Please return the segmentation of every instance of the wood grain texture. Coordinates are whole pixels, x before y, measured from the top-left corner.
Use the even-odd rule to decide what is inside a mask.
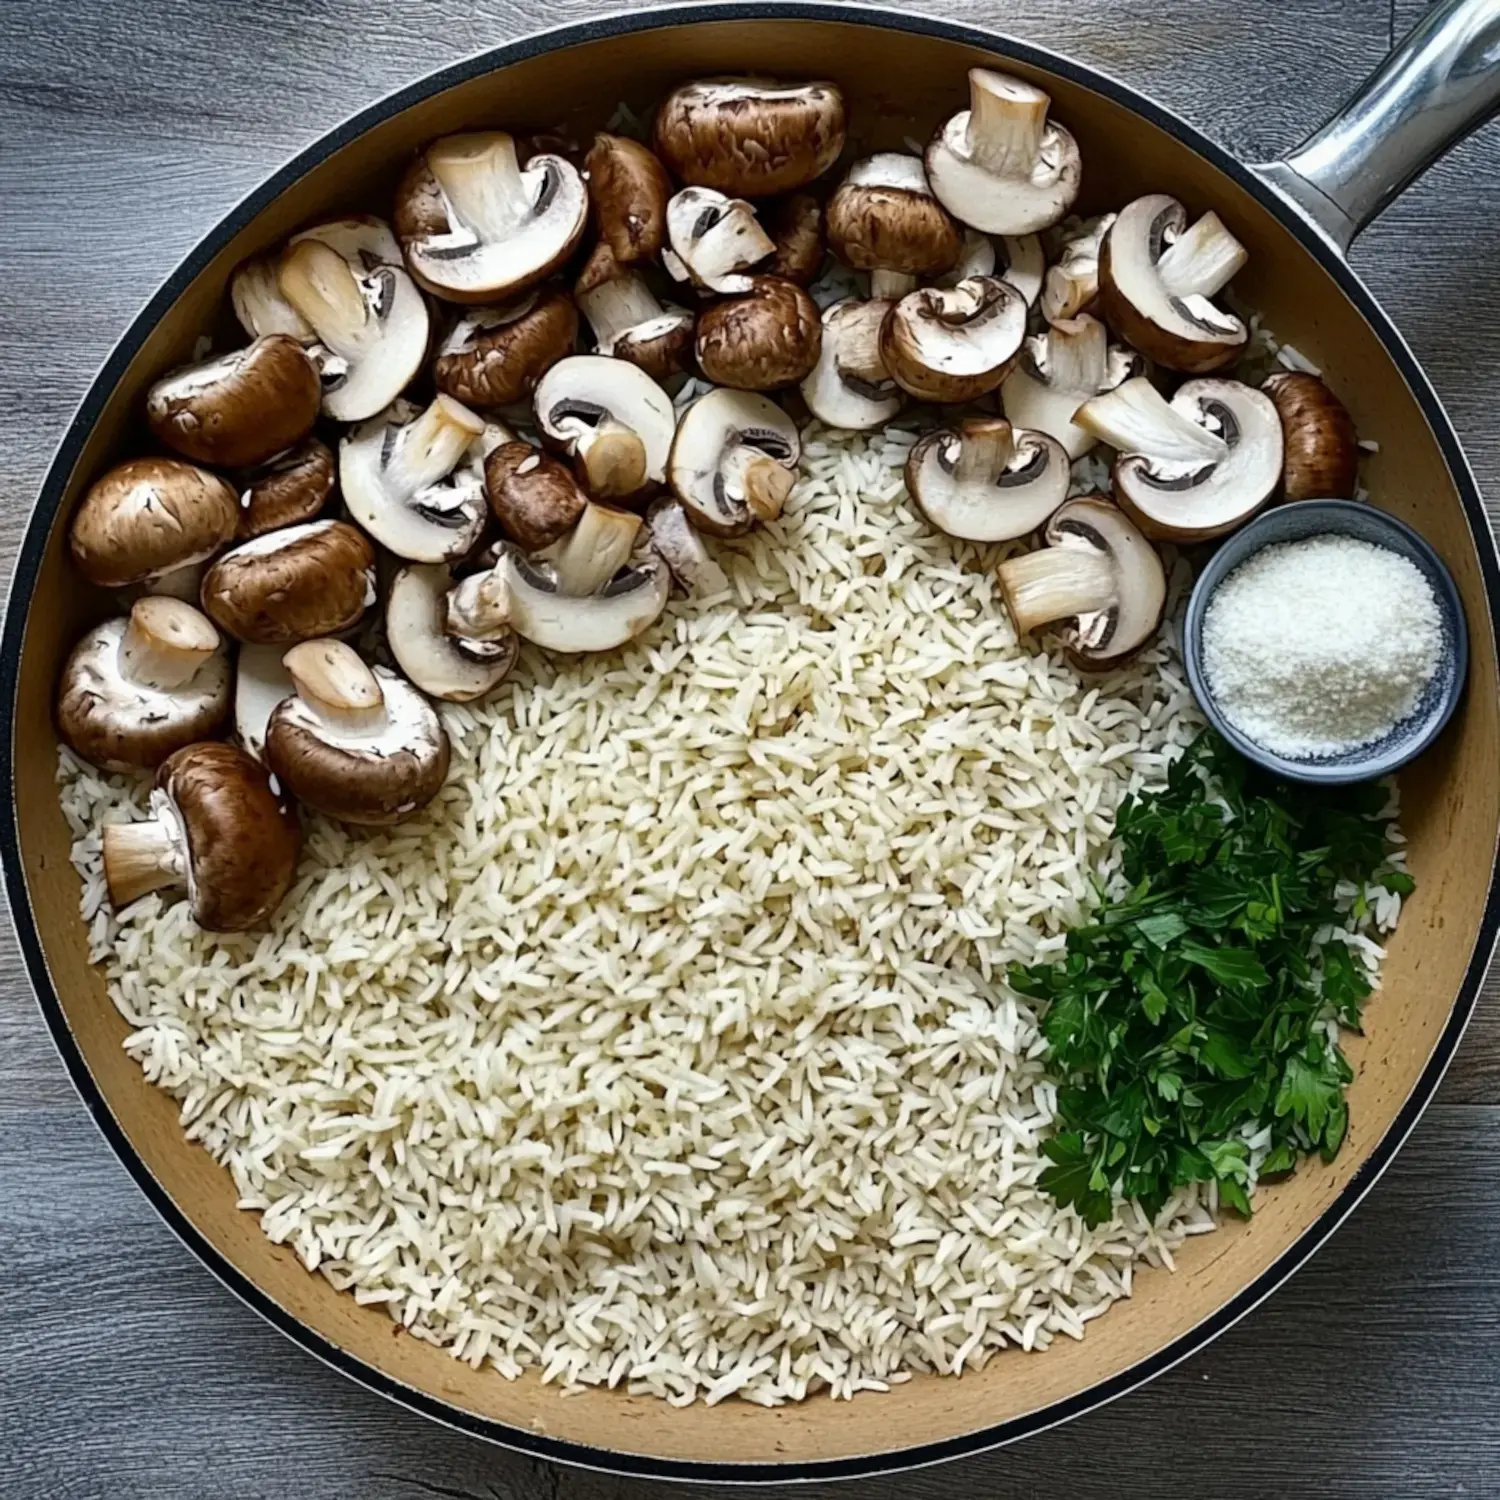
[[[0,1494],[20,1500],[287,1496],[407,1500],[436,1495],[642,1500],[656,1488],[524,1462],[403,1413],[323,1369],[240,1308],[166,1232],[92,1130],[46,1038],[8,930],[0,947],[0,1240],[11,1266],[0,1352]],[[267,0],[238,8],[183,0],[6,0],[0,67],[0,435],[0,557],[11,558],[52,448],[108,347],[183,253],[265,173],[355,108],[432,68],[526,31],[603,11],[595,0]],[[1062,1431],[971,1463],[861,1487],[874,1496],[1428,1495],[1500,1493],[1500,1438],[1494,1431],[1500,1279],[1489,1226],[1500,1206],[1500,988],[1493,982],[1442,1095],[1384,1184],[1308,1270],[1227,1338],[1150,1388]],[[1289,7],[1258,0],[962,0],[923,7],[1072,53],[1155,95],[1241,155],[1265,158],[1291,145],[1329,111],[1423,7],[1415,0],[1321,0]],[[1500,389],[1500,133],[1491,127],[1452,155],[1366,235],[1354,258],[1428,367],[1487,490],[1500,495],[1500,431],[1491,418]]]

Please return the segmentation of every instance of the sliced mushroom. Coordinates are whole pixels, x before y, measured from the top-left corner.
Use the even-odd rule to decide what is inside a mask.
[[[665,563],[654,553],[615,573],[597,592],[581,597],[565,593],[554,570],[546,562],[532,563],[512,547],[505,546],[492,570],[466,578],[448,595],[448,632],[461,640],[483,641],[510,629],[544,649],[568,655],[615,649],[641,633],[661,615],[669,595],[671,578]]]
[[[1248,339],[1248,328],[1239,318],[1217,307],[1212,300],[1244,265],[1248,254],[1212,211],[1188,227],[1184,205],[1166,194],[1138,198],[1122,210],[1104,237],[1099,253],[1099,307],[1102,316],[1123,338],[1149,358],[1169,368],[1195,374],[1217,369],[1239,357]]]
[[[407,680],[382,667],[369,668],[351,647],[340,641],[318,640],[295,645],[283,659],[297,691],[272,712],[265,740],[269,767],[289,790],[312,809],[339,820],[360,825],[389,825],[428,804],[442,786],[449,766],[450,743],[433,708]]]
[[[471,550],[484,528],[486,509],[481,468],[470,448],[486,429],[483,420],[447,395],[439,395],[424,412],[403,399],[347,434],[340,445],[340,485],[351,517],[375,539],[398,557],[419,562],[452,561]]]
[[[759,222],[752,204],[703,187],[689,187],[674,195],[667,207],[667,229],[670,248],[662,253],[663,264],[675,280],[725,295],[749,291],[751,279],[746,273],[773,253],[776,247]]]
[[[1237,381],[1215,379],[1185,381],[1168,403],[1144,377],[1137,377],[1081,406],[1074,418],[1080,426],[1119,451],[1112,478],[1117,499],[1147,535],[1159,539],[1200,540],[1222,535],[1243,523],[1271,497],[1282,477],[1284,446],[1280,420],[1271,398]]]
[[[401,263],[399,247],[388,226],[376,218],[360,217],[323,223],[293,237],[277,262],[277,285],[281,296],[315,332],[320,348],[313,352],[323,379],[322,411],[331,419],[344,422],[362,421],[389,405],[418,373],[427,352],[430,324],[425,301]]]
[[[1117,387],[1128,378],[1141,372],[1142,360],[1134,351],[1109,343],[1107,331],[1099,320],[1085,314],[1073,319],[1059,321],[1041,333],[1026,340],[1019,360],[1006,376],[1000,393],[1005,416],[1017,426],[1048,433],[1062,444],[1071,460],[1082,456],[1094,447],[1098,439],[1073,421],[1074,414],[1085,401]]]
[[[735,536],[747,531],[758,521],[769,521],[779,516],[795,481],[795,469],[800,456],[800,436],[796,422],[767,396],[718,388],[698,398],[683,415],[672,445],[669,472],[671,488],[698,529],[717,536]]]
[[[578,520],[568,533],[538,555],[535,561],[547,563],[561,593],[575,597],[591,595],[604,586],[630,559],[643,523],[640,515],[594,502],[587,502]]]
[[[484,303],[514,297],[546,278],[565,262],[583,237],[589,202],[580,173],[563,156],[535,154],[522,169],[513,136],[499,130],[446,136],[429,144],[407,171],[397,190],[394,224],[410,269],[419,284],[438,296],[463,303]]]
[[[998,580],[1018,634],[1029,634],[1053,622],[1072,621],[1063,634],[1064,647],[1075,664],[1085,670],[1104,670],[1123,663],[1148,642],[1160,624],[1166,600],[1165,573],[1158,553],[1119,509],[1097,495],[1065,502],[1046,527],[1046,548],[1006,560],[998,566]]]
[[[600,499],[626,499],[646,494],[664,482],[675,423],[674,406],[664,390],[643,371],[623,361],[595,355],[566,358],[550,370],[538,386],[533,403],[542,439],[571,458],[579,479],[591,495]]]
[[[776,389],[802,381],[816,367],[821,347],[820,311],[806,291],[790,281],[766,276],[754,278],[748,294],[718,302],[701,313],[697,321],[696,358],[704,376],[716,385],[755,391]]]
[[[1043,433],[1020,430],[1001,418],[978,418],[927,433],[912,449],[905,467],[905,479],[911,498],[928,521],[951,537],[990,544],[1024,536],[1042,526],[1066,499],[1070,478],[1068,459],[1059,442]]]
[[[319,516],[333,493],[338,472],[333,452],[317,438],[310,437],[240,477],[238,540],[246,540],[281,528],[312,521]]]
[[[457,321],[442,342],[433,365],[433,380],[439,391],[472,408],[484,411],[528,400],[541,376],[556,362],[574,351],[578,329],[578,314],[570,298],[558,288],[533,290],[510,304],[470,309]]]
[[[830,427],[854,431],[874,429],[899,414],[906,395],[891,377],[880,349],[880,336],[887,314],[895,304],[886,298],[863,301],[851,299],[832,304],[822,315],[822,341],[818,364],[799,389],[811,413]]]
[[[526,443],[514,442],[497,447],[485,462],[485,488],[492,511],[506,536],[530,553],[548,547],[565,535],[581,517],[589,501],[568,466]]]
[[[666,209],[672,184],[659,160],[647,147],[629,138],[602,133],[596,135],[585,162],[588,191],[600,237],[617,264],[625,267],[657,258],[663,246],[666,229]]]
[[[1108,214],[1090,222],[1082,231],[1064,242],[1058,263],[1047,270],[1042,297],[1042,311],[1047,321],[1054,324],[1074,318],[1092,308],[1099,291],[1099,254],[1104,239],[1115,221],[1116,215]]]
[[[1278,372],[1265,379],[1261,388],[1275,404],[1282,425],[1285,452],[1282,481],[1283,498],[1291,502],[1315,498],[1353,498],[1358,485],[1358,445],[1355,425],[1346,408],[1319,377],[1303,372]]]
[[[575,286],[575,297],[594,334],[598,353],[622,359],[640,368],[657,381],[665,380],[687,369],[692,359],[694,314],[686,309],[664,307],[656,298],[642,273],[619,265],[606,243],[601,242],[588,260]]]
[[[1041,291],[1045,267],[1045,257],[1039,235],[1001,236],[998,241],[975,230],[965,230],[959,261],[947,274],[932,281],[935,286],[952,289],[960,281],[973,276],[998,275],[1019,291],[1029,306],[1035,303]]]
[[[970,401],[998,387],[1017,355],[1025,335],[1027,310],[1024,298],[1012,285],[993,277],[972,277],[951,289],[923,288],[904,297],[887,314],[881,333],[881,355],[894,380],[906,391],[922,400],[952,403]]]
[[[314,328],[286,298],[280,288],[278,258],[274,255],[260,255],[244,262],[233,273],[230,283],[231,302],[240,324],[250,337],[257,338],[279,335],[288,335],[305,347],[317,345],[318,334]]]
[[[172,573],[209,558],[234,537],[240,512],[233,489],[216,475],[174,458],[131,459],[109,470],[90,487],[73,518],[70,531],[71,554],[76,567],[88,581],[102,587],[115,588]]]
[[[684,506],[677,500],[663,498],[653,502],[646,515],[652,546],[665,562],[675,582],[688,596],[709,596],[728,590],[728,580],[722,569],[709,553],[702,536],[692,524]]]
[[[842,92],[832,82],[786,83],[755,77],[706,79],[681,86],[667,96],[655,116],[653,139],[656,153],[681,181],[744,197],[769,197],[803,187],[825,171],[842,152],[847,127]]]
[[[82,758],[107,771],[153,768],[180,747],[217,735],[229,711],[231,679],[228,652],[212,623],[193,606],[171,597],[151,596],[136,601],[128,617],[110,620],[87,632],[71,652],[62,672],[56,718],[62,739]]]
[[[209,568],[202,585],[203,608],[221,628],[240,641],[266,645],[287,644],[348,630],[358,623],[375,596],[375,557],[368,541],[354,526],[328,518],[267,533],[231,548]]]
[[[195,923],[208,932],[239,932],[261,925],[273,915],[293,883],[301,847],[301,827],[295,811],[276,791],[263,768],[242,751],[224,743],[200,743],[181,748],[160,766],[150,803],[151,817],[141,822],[103,827],[103,868],[111,905],[118,910],[155,891],[186,888]]]
[[[241,748],[254,759],[263,764],[266,732],[271,714],[281,701],[293,695],[296,688],[282,661],[287,649],[284,645],[241,644],[237,655],[234,697],[234,731]]]
[[[508,675],[519,653],[519,638],[509,630],[482,642],[457,639],[447,633],[447,600],[454,583],[449,566],[438,564],[405,566],[394,576],[388,593],[385,618],[387,639],[398,666],[417,688],[432,697],[451,702],[471,702],[486,695]]]
[[[960,230],[932,194],[920,158],[886,151],[854,163],[827,207],[826,223],[829,246],[838,259],[852,268],[870,271],[872,298],[899,298],[915,287],[917,277],[932,277],[948,271],[957,263],[963,244]]]
[[[767,207],[766,227],[775,245],[775,255],[766,267],[766,274],[783,278],[805,288],[815,280],[822,266],[825,254],[825,236],[822,204],[811,193],[794,193]]]
[[[1024,235],[1050,227],[1067,214],[1077,196],[1081,179],[1081,156],[1076,142],[1068,131],[1047,117],[1050,100],[1045,92],[1020,79],[981,67],[969,70],[970,109],[956,114],[940,129],[926,150],[926,169],[933,193],[948,211],[964,223],[989,234]]]
[[[146,397],[147,422],[155,438],[192,460],[232,467],[258,465],[306,436],[317,419],[321,398],[319,373],[301,344],[288,335],[280,334],[258,339],[247,348],[174,370],[154,383]]]

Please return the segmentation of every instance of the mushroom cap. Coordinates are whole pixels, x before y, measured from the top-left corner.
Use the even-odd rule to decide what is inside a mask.
[[[486,695],[507,676],[519,653],[519,638],[512,633],[480,642],[464,643],[446,633],[447,595],[453,584],[451,569],[444,564],[413,564],[402,568],[391,582],[386,605],[387,640],[399,668],[418,689],[434,698],[455,702],[471,702]]]
[[[922,288],[901,299],[887,314],[881,333],[881,352],[894,380],[918,399],[948,403],[970,401],[998,387],[1019,352],[1025,333],[1028,312],[1024,297],[1009,283],[993,277],[971,277],[951,289]]]
[[[309,437],[241,478],[240,509],[236,540],[247,540],[282,528],[315,520],[321,513],[336,487],[337,469],[333,453],[320,439]]]
[[[773,254],[776,248],[748,201],[730,198],[710,188],[691,185],[674,195],[668,204],[666,222],[670,248],[663,255],[663,262],[675,280],[689,281],[698,288],[723,294],[736,294],[749,290],[751,277],[746,272]]]
[[[776,247],[774,256],[765,269],[765,273],[807,287],[815,280],[822,266],[825,255],[824,211],[821,202],[809,192],[791,193],[767,206],[766,227]]]
[[[450,743],[435,712],[418,690],[397,674],[378,666],[372,668],[384,710],[378,725],[348,727],[332,722],[297,695],[282,701],[271,715],[266,735],[266,756],[270,769],[301,802],[324,815],[356,825],[389,825],[428,803],[442,786],[449,766]]]
[[[821,346],[820,312],[808,293],[792,282],[767,276],[754,278],[750,291],[744,296],[717,303],[700,314],[697,324],[696,357],[705,377],[716,385],[755,391],[776,389],[802,381],[816,366]]]
[[[893,302],[888,299],[846,299],[825,309],[822,315],[822,342],[818,364],[799,389],[812,414],[829,427],[854,431],[873,429],[899,414],[906,396],[890,375],[879,350],[881,330]]]
[[[1358,444],[1355,426],[1349,412],[1321,379],[1309,373],[1288,371],[1271,374],[1260,387],[1273,401],[1282,424],[1285,451],[1282,481],[1283,498],[1289,502],[1317,498],[1353,498],[1358,485]]]
[[[1077,142],[1065,128],[1046,118],[1050,98],[1025,80],[977,67],[969,72],[971,108],[953,115],[931,140],[924,159],[933,195],[960,221],[986,233],[1016,236],[1033,233],[1055,224],[1067,214],[1079,192],[1082,164]]]
[[[1063,319],[1025,341],[1020,357],[1006,375],[1000,391],[1004,415],[1018,427],[1046,432],[1061,443],[1072,460],[1093,450],[1099,439],[1072,420],[1080,405],[1099,393],[1109,391],[1140,372],[1143,362],[1139,353],[1109,342],[1104,325],[1086,313],[1074,319]]]
[[[846,123],[844,100],[837,85],[826,81],[791,83],[756,77],[722,77],[690,82],[670,92],[657,111],[652,135],[656,153],[681,181],[748,198],[769,197],[803,187],[832,165],[844,147]]]
[[[792,484],[800,452],[800,435],[796,422],[771,399],[761,394],[717,388],[696,399],[682,416],[672,445],[669,472],[670,486],[697,529],[718,536],[734,536],[748,531],[758,520],[778,515]]]
[[[126,461],[109,470],[90,487],[74,516],[69,536],[74,565],[89,582],[108,588],[121,587],[207,559],[234,537],[240,513],[234,491],[222,478],[177,459],[145,458]]]
[[[534,564],[513,548],[505,547],[497,564],[513,630],[544,649],[563,654],[593,653],[617,648],[643,632],[661,615],[669,596],[672,578],[663,559],[653,553],[614,574],[600,590],[583,597],[563,594],[555,574],[546,564]]]
[[[196,923],[207,931],[240,932],[263,922],[275,911],[293,883],[301,848],[301,827],[295,810],[273,790],[265,770],[243,751],[224,743],[200,743],[181,748],[158,768],[156,786],[174,809],[187,850],[186,872],[189,897]]]
[[[1248,341],[1248,327],[1237,317],[1220,309],[1210,300],[1244,260],[1244,252],[1212,214],[1189,230],[1184,205],[1168,195],[1155,193],[1135,200],[1122,210],[1104,236],[1098,254],[1098,303],[1101,316],[1119,335],[1148,358],[1171,369],[1197,375],[1215,370],[1237,359]],[[1191,265],[1169,285],[1161,266],[1174,244],[1210,222],[1224,248],[1224,259],[1215,259],[1200,273]]]
[[[728,578],[709,552],[701,534],[692,524],[685,508],[679,501],[663,497],[652,503],[646,515],[651,545],[667,565],[674,582],[689,596],[713,595],[728,589]]]
[[[227,647],[222,640],[186,683],[174,688],[161,688],[133,679],[122,655],[129,619],[124,616],[104,622],[85,633],[70,653],[61,675],[56,719],[61,739],[82,758],[101,769],[114,772],[155,767],[179,748],[217,735],[226,720],[230,706],[231,672]]]
[[[1059,442],[1044,433],[1015,429],[1002,418],[979,418],[929,432],[911,449],[905,468],[905,482],[914,503],[930,523],[953,538],[992,544],[1025,536],[1042,526],[1066,499],[1071,477],[1068,458]]]
[[[203,608],[218,625],[238,640],[255,644],[284,645],[337,633],[357,624],[374,598],[374,552],[363,533],[345,522],[326,519],[269,532],[237,546],[218,559],[205,576],[202,587]]]
[[[474,308],[464,313],[443,340],[433,364],[433,378],[437,389],[467,406],[483,411],[529,399],[539,379],[553,364],[573,351],[578,333],[578,313],[571,299],[559,288],[537,289],[506,305]]]
[[[666,229],[666,210],[672,184],[661,162],[647,147],[626,137],[597,133],[584,163],[588,192],[601,241],[608,246],[616,262],[622,266],[655,259],[663,247]]]
[[[387,223],[370,215],[323,222],[291,237],[276,263],[279,294],[315,332],[323,387],[322,412],[341,423],[362,421],[389,405],[418,373],[426,357],[430,330],[427,304],[401,262],[400,249]]]
[[[527,443],[515,441],[496,448],[485,462],[485,488],[492,511],[506,536],[529,552],[541,550],[562,538],[581,517],[589,501],[568,467]]]
[[[895,271],[920,276],[940,275],[954,267],[964,245],[959,227],[932,194],[919,157],[886,151],[855,162],[830,201],[825,215],[828,245],[838,259],[854,269]]]
[[[410,269],[419,284],[441,298],[466,303],[485,303],[514,296],[548,277],[566,261],[581,240],[587,218],[588,198],[580,173],[566,158],[548,153],[532,155],[523,169],[519,162],[514,138],[505,132],[489,131],[451,135],[432,142],[410,166],[397,189],[394,223]]]
[[[234,734],[241,748],[255,760],[264,763],[265,735],[271,713],[282,700],[295,694],[295,685],[283,662],[286,649],[284,645],[240,644],[236,661],[234,697]]]
[[[148,427],[159,441],[190,459],[230,467],[246,467],[260,464],[307,436],[317,418],[323,393],[318,371],[299,341],[285,333],[258,338],[246,348],[176,369],[153,383],[146,397]]]

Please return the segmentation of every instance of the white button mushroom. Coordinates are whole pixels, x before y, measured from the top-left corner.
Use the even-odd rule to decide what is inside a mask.
[[[62,739],[82,758],[108,771],[155,767],[176,750],[217,734],[229,713],[231,676],[228,653],[212,623],[198,610],[178,599],[153,596],[136,601],[128,617],[110,620],[87,632],[73,649],[62,672],[56,718]]]
[[[1001,398],[1005,416],[1017,426],[1047,432],[1062,444],[1071,460],[1082,456],[1094,447],[1098,439],[1073,421],[1075,412],[1086,400],[1116,387],[1142,369],[1142,359],[1134,351],[1110,343],[1103,323],[1087,314],[1061,321],[1025,341],[1021,356],[1002,382]]]
[[[1113,213],[1091,221],[1078,233],[1064,242],[1058,262],[1047,270],[1042,295],[1042,312],[1047,321],[1054,324],[1077,317],[1090,309],[1097,297],[1099,286],[1099,254],[1104,239],[1116,218]]]
[[[1081,177],[1081,160],[1077,143],[1068,131],[1047,117],[1050,100],[1046,93],[1023,80],[981,67],[969,70],[970,109],[956,114],[942,127],[926,150],[926,169],[933,193],[956,219],[990,234],[1023,235],[1049,227],[1065,217],[1078,193]]]
[[[1027,308],[1023,296],[1008,283],[992,277],[972,277],[950,289],[924,288],[908,294],[888,313],[881,334],[881,354],[893,378],[903,389],[922,400],[951,403],[971,401],[998,387],[1017,355],[1026,332]]]
[[[776,247],[759,222],[752,205],[705,187],[689,187],[674,195],[667,207],[667,231],[670,248],[663,252],[663,264],[674,279],[705,290],[725,294],[742,293],[750,289],[749,271],[774,253]]]
[[[800,436],[796,422],[767,396],[718,388],[698,398],[683,415],[672,445],[669,473],[670,486],[697,528],[715,536],[735,536],[747,531],[758,521],[769,521],[779,516],[794,484],[796,466],[800,457]]]
[[[987,544],[1023,537],[1042,526],[1066,499],[1070,478],[1068,459],[1059,442],[1045,434],[1013,428],[1001,418],[977,418],[927,433],[911,450],[905,468],[906,485],[914,503],[931,523],[950,536]]]
[[[877,299],[902,297],[916,286],[918,277],[932,277],[953,269],[964,246],[960,230],[932,193],[920,158],[887,151],[855,162],[828,205],[826,219],[829,248],[844,265],[871,272],[871,296]]]
[[[607,244],[601,241],[583,268],[573,290],[577,304],[593,331],[597,353],[624,360],[661,382],[687,369],[692,362],[694,313],[682,308],[664,306],[655,296],[642,273],[617,261]]]
[[[886,317],[895,304],[888,299],[857,300],[849,299],[831,305],[822,314],[822,339],[818,364],[799,389],[811,413],[829,427],[856,431],[877,428],[900,413],[906,395],[892,378],[879,345]]]
[[[482,640],[456,638],[447,632],[447,601],[454,584],[450,568],[442,564],[410,565],[397,572],[388,592],[385,617],[387,639],[398,666],[417,688],[432,697],[451,702],[471,702],[486,695],[508,675],[518,655],[519,638],[508,629]]]
[[[103,868],[111,904],[118,910],[156,890],[186,887],[195,922],[206,931],[237,932],[258,926],[270,919],[292,884],[302,843],[297,813],[273,791],[266,772],[244,752],[224,743],[200,743],[180,749],[160,766],[151,799],[149,820],[128,824],[106,824],[103,831]]]
[[[558,288],[537,289],[508,304],[468,309],[444,337],[433,364],[433,380],[438,390],[472,409],[489,410],[529,399],[542,375],[559,360],[574,352],[578,330],[578,315],[572,301]]]

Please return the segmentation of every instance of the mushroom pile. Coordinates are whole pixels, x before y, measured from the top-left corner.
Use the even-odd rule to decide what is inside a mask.
[[[59,689],[58,730],[73,752],[105,770],[156,772],[148,821],[107,830],[104,873],[115,904],[181,886],[203,927],[231,932],[266,922],[293,882],[301,832],[294,804],[354,825],[393,824],[440,794],[450,747],[433,699],[462,704],[494,691],[527,643],[561,655],[618,649],[661,617],[672,590],[708,597],[728,589],[712,544],[778,518],[793,487],[806,417],[846,432],[870,431],[905,414],[924,428],[905,469],[912,501],[936,528],[973,543],[1044,542],[1000,564],[999,585],[1020,634],[1056,625],[1079,667],[1103,670],[1139,650],[1160,624],[1167,590],[1154,542],[1222,536],[1274,496],[1353,493],[1356,447],[1349,415],[1315,376],[1283,373],[1256,390],[1220,373],[1246,351],[1248,326],[1216,301],[1247,257],[1223,222],[1156,193],[1092,220],[1071,216],[1083,181],[1079,146],[1032,83],[975,67],[966,108],[938,126],[925,153],[849,150],[845,100],[835,83],[727,77],[687,82],[660,102],[647,143],[603,132],[584,149],[558,136],[474,130],[433,140],[405,167],[387,220],[363,214],[312,224],[236,268],[227,289],[244,343],[164,374],[147,391],[144,425],[161,452],[122,461],[92,483],[70,524],[75,567],[116,605],[73,649]],[[1102,443],[1114,450],[1112,494],[1070,499],[1071,463]],[[821,308],[812,295],[832,256],[860,292]]]

